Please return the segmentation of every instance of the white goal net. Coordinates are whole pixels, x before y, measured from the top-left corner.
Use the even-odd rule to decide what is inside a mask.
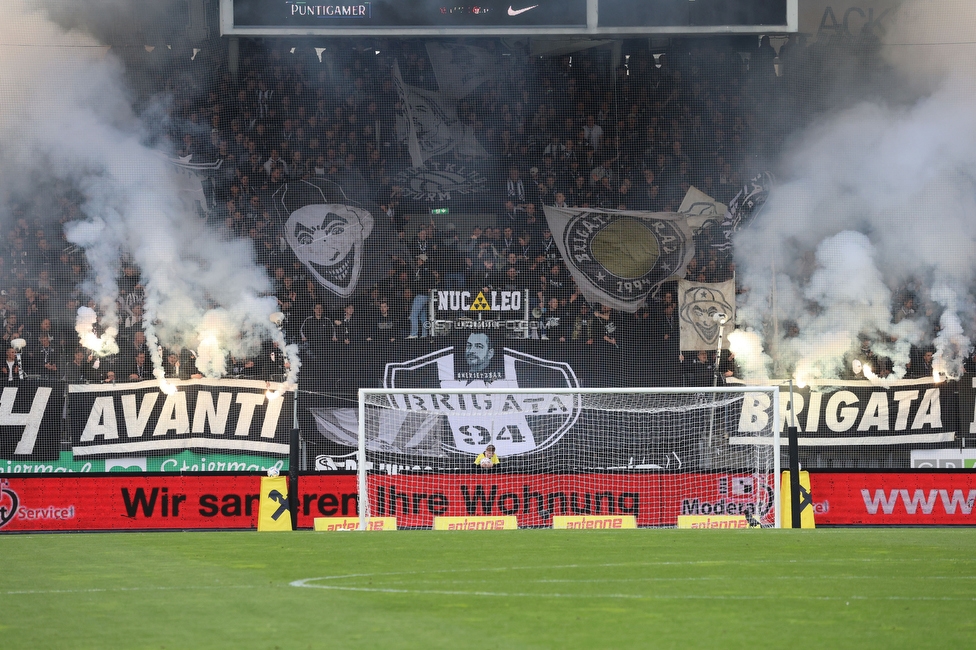
[[[682,389],[472,388],[442,389],[361,389],[359,393],[359,485],[361,524],[364,529],[371,517],[396,517],[398,528],[432,527],[434,517],[516,517],[519,528],[553,526],[553,517],[633,516],[640,527],[674,527],[684,515],[692,523],[717,527],[745,521],[747,525],[779,526],[780,431],[779,396],[777,388],[735,387]]]

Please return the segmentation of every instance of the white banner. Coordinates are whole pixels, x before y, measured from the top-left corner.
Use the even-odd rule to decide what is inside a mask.
[[[682,350],[717,350],[720,330],[723,334],[722,349],[729,349],[728,336],[734,328],[735,316],[735,282],[731,279],[721,283],[701,283],[684,280],[679,280],[678,289],[680,324],[680,344]],[[722,328],[723,317],[725,324]]]

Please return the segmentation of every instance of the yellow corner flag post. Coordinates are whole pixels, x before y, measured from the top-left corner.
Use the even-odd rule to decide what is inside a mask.
[[[799,492],[800,528],[815,528],[815,522],[814,511],[811,494],[811,486],[808,471],[799,471]],[[782,482],[781,499],[783,512],[782,517],[785,526],[792,518],[790,470],[783,471]]]
[[[288,479],[285,475],[275,477],[262,477],[261,482],[258,523],[258,531],[292,531],[292,523],[289,510],[288,491]]]

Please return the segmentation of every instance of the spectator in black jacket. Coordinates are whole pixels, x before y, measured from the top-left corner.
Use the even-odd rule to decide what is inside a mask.
[[[325,317],[324,306],[322,303],[316,303],[313,308],[313,314],[304,320],[300,330],[301,342],[309,347],[313,354],[321,354],[328,342],[332,340],[334,329],[332,321]]]
[[[398,337],[398,332],[399,320],[397,315],[389,306],[389,301],[385,298],[381,298],[375,308],[373,308],[369,317],[368,328],[368,336],[366,340],[372,342],[382,342],[393,343]]]
[[[716,375],[713,359],[708,350],[697,350],[694,358],[686,357],[683,354],[679,356],[685,387],[709,387],[715,385],[724,385],[724,378]]]
[[[334,330],[332,341],[347,344],[357,343],[364,339],[361,320],[355,313],[355,304],[349,303],[344,306],[342,316],[333,321]]]

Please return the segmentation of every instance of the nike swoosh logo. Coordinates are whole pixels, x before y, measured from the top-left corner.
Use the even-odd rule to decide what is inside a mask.
[[[508,16],[516,16],[535,8],[536,8],[540,5],[535,5],[528,7],[516,10],[510,5],[508,9]]]

